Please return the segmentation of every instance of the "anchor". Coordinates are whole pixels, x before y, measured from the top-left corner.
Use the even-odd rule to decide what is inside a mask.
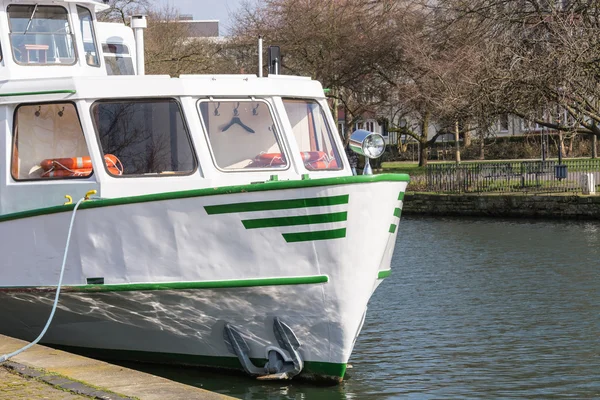
[[[301,345],[291,328],[277,317],[274,317],[273,329],[275,337],[280,347],[268,347],[268,360],[264,367],[261,368],[254,365],[249,356],[249,347],[238,329],[230,324],[226,324],[224,330],[224,339],[229,351],[237,356],[246,373],[261,380],[276,380],[291,379],[300,373],[303,368],[303,361],[297,350]],[[289,356],[286,355],[283,350],[285,350]]]

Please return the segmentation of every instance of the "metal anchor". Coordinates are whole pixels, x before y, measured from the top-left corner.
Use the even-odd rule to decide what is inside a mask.
[[[263,368],[255,366],[250,359],[249,354],[249,347],[244,339],[238,330],[230,324],[225,324],[224,335],[225,342],[229,351],[237,356],[243,368],[249,375],[254,376],[261,380],[275,380],[290,379],[299,374],[303,367],[303,361],[297,350],[301,345],[291,328],[277,317],[275,317],[273,327],[274,335],[281,349],[277,348],[272,348],[268,353],[268,361]],[[285,357],[284,349],[290,357]]]

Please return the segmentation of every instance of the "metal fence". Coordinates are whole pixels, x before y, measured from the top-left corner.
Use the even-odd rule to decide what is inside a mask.
[[[594,174],[595,182],[600,182],[600,159],[592,160],[569,160],[559,165],[557,161],[518,161],[487,163],[443,164],[431,164],[427,165],[426,183],[427,191],[451,193],[482,193],[486,192],[507,193],[521,192],[526,193],[550,193],[571,192],[576,193],[582,191],[582,175],[590,173]]]

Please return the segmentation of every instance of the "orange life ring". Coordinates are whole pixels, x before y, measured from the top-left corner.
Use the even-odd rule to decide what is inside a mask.
[[[65,158],[55,159],[46,159],[41,162],[40,165],[44,171],[40,177],[62,177],[85,176],[90,175],[93,170],[91,161],[91,157],[84,157]],[[105,154],[104,159],[107,167],[110,173],[114,175],[123,175],[123,167],[119,159],[115,156],[111,154]]]
[[[252,166],[254,167],[258,167],[275,166],[282,165],[286,164],[286,161],[282,154],[283,153],[262,153],[255,157],[255,161]]]
[[[61,169],[57,169],[44,172],[41,176],[44,178],[71,177],[85,176],[89,176],[93,171],[90,167],[85,169],[73,169],[69,170]],[[108,170],[114,175],[121,175],[122,171],[115,167],[108,167]]]
[[[88,155],[83,157],[64,158],[52,159],[46,159],[41,161],[40,165],[45,171],[56,170],[73,170],[77,169],[81,170],[88,169],[92,169],[92,164],[91,159]],[[117,163],[121,164],[117,157],[111,154],[104,155],[105,162],[108,167],[117,167]]]
[[[337,162],[334,158],[329,161],[319,161],[309,162],[305,163],[305,165],[306,169],[311,170],[332,169],[337,169],[338,167]]]
[[[304,151],[306,152],[301,152],[301,155],[304,162],[317,161],[322,161],[327,159],[327,156],[325,152],[319,151]]]

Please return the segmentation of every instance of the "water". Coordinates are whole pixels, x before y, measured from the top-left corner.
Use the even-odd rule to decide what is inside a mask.
[[[137,366],[146,371],[243,399],[295,399],[496,398],[600,398],[600,223],[481,219],[419,218],[404,218],[400,225],[392,275],[383,282],[371,300],[363,330],[356,344],[346,382],[339,386],[321,387],[293,382],[260,383],[240,375],[225,376],[201,372],[195,369]]]

